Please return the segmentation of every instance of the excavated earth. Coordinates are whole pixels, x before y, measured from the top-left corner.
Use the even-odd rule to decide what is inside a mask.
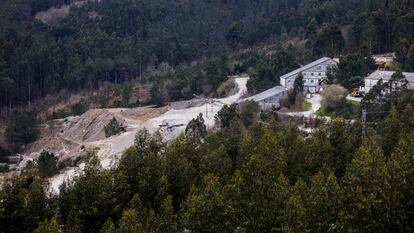
[[[53,153],[58,157],[60,161],[75,158],[82,155],[87,151],[98,149],[96,148],[97,142],[104,140],[110,143],[111,138],[107,139],[104,132],[105,125],[114,117],[125,126],[127,131],[140,127],[146,121],[159,116],[165,112],[168,108],[162,108],[140,107],[141,108],[123,109],[92,109],[80,116],[72,117],[50,121],[41,125],[41,134],[38,140],[27,147],[22,154],[24,158],[19,167],[24,167],[28,161],[37,158],[42,151],[45,150]]]
[[[145,128],[152,133],[159,131],[166,141],[172,140],[184,131],[187,124],[202,112],[207,128],[213,128],[215,123],[214,117],[221,108],[226,104],[231,104],[237,102],[247,91],[246,85],[249,77],[234,77],[235,85],[231,95],[227,97],[218,99],[208,99],[198,98],[188,101],[175,102],[161,108],[149,107],[144,107],[128,109],[117,108],[115,109],[92,109],[80,116],[72,117],[50,121],[41,125],[41,134],[38,140],[27,147],[22,154],[23,160],[20,162],[19,167],[25,167],[28,161],[36,159],[40,154],[44,150],[54,153],[66,167],[60,173],[49,180],[50,185],[49,190],[55,192],[59,192],[59,185],[77,175],[84,168],[84,163],[79,160],[89,151],[95,151],[104,168],[108,168],[114,166],[124,151],[128,148],[133,145],[136,133]],[[126,132],[107,138],[105,137],[104,128],[107,123],[114,117],[126,127]]]

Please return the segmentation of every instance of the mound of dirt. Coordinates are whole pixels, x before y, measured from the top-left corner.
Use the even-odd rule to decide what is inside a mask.
[[[143,107],[143,108],[121,109],[92,109],[80,116],[72,117],[50,121],[41,125],[40,130],[41,133],[37,141],[27,146],[23,153],[24,161],[20,164],[23,166],[30,160],[36,159],[43,150],[46,150],[53,153],[62,160],[79,156],[77,155],[84,154],[85,150],[92,150],[97,143],[96,142],[107,140],[104,131],[105,125],[114,117],[126,127],[127,131],[132,130],[143,124],[143,122],[158,116],[165,112],[167,108],[157,108]]]

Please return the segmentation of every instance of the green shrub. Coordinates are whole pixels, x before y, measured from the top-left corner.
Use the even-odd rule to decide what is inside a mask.
[[[46,152],[48,151],[43,151],[40,156],[37,160],[37,167],[39,175],[43,177],[49,177],[57,173],[57,157],[52,153]]]
[[[116,118],[115,117],[110,120],[110,121],[104,128],[106,138],[111,136],[116,135],[122,132],[125,132],[126,130],[124,126],[116,120]]]
[[[64,111],[66,110],[59,110],[57,111],[52,113],[51,119],[53,120],[54,119],[60,119],[68,117],[70,114],[71,113]]]
[[[333,111],[334,110],[329,110],[323,106],[315,113],[318,116],[335,117],[340,117],[346,119],[352,119],[359,116],[360,110],[360,103],[356,101],[348,100],[346,100],[344,104],[343,104],[338,108]]]
[[[88,107],[86,102],[83,100],[82,100],[77,103],[71,106],[71,110],[72,114],[76,116],[81,115],[85,112],[87,111],[87,107]]]
[[[310,111],[312,108],[312,104],[306,101],[304,101],[303,104],[303,111]]]

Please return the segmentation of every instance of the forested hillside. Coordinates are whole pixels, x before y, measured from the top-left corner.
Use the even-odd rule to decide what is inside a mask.
[[[211,58],[257,44],[271,37],[299,38],[307,41],[305,48],[301,48],[306,60],[325,55],[336,56],[363,48],[371,53],[397,51],[399,61],[410,70],[414,67],[413,27],[413,1],[403,0],[340,0],[326,1],[316,0],[212,1],[126,0],[122,1],[110,0],[92,1],[80,8],[73,7],[68,17],[53,24],[47,25],[35,19],[33,15],[50,7],[73,2],[52,0],[16,0],[14,5],[0,20],[0,108],[24,105],[49,94],[53,95],[62,90],[77,91],[84,89],[95,89],[105,81],[118,82],[134,79],[157,68],[171,67]],[[344,26],[351,26],[347,45],[340,29]],[[192,89],[188,76],[181,76],[182,88]],[[277,77],[273,77],[274,73],[266,73],[271,85],[277,84]],[[304,61],[294,57],[292,64]],[[278,67],[279,63],[271,66]]]
[[[0,140],[0,172],[8,172],[10,159],[20,161],[25,149],[43,133],[49,136],[39,142],[39,157],[31,153],[25,167],[0,178],[0,233],[139,233],[286,232],[291,233],[316,232],[414,232],[414,93],[402,71],[414,71],[414,0],[113,0],[85,1],[82,6],[72,6],[69,15],[44,23],[35,16],[53,7],[72,4],[75,0],[8,0],[0,5],[8,8],[0,12],[0,114],[10,115],[6,126],[0,129],[6,140]],[[247,88],[252,94],[279,84],[279,76],[321,56],[340,57],[340,64],[328,68],[326,82],[319,102],[305,98],[303,76],[299,75],[292,88],[280,101],[282,108],[263,111],[255,101],[238,102]],[[395,71],[388,82],[380,81],[361,99],[347,97],[350,91],[362,85],[363,77],[376,68],[371,54],[396,52]],[[50,96],[81,92],[94,94],[80,96],[50,115],[39,116],[38,109],[27,106],[35,101],[43,102]],[[79,153],[69,158],[66,143],[58,153],[41,143],[55,136],[60,140],[74,145]],[[194,94],[209,96],[210,106],[205,99],[175,103],[178,109],[197,108],[197,117],[193,119],[188,110],[180,112],[165,102],[194,98]],[[145,107],[159,112],[144,117],[138,108],[129,113],[124,109],[150,104],[163,108]],[[182,134],[167,142],[160,134],[174,127],[182,127]],[[242,73],[250,75],[238,87],[227,76]],[[102,141],[88,145],[86,136],[102,132]],[[92,107],[117,109],[99,109],[90,117],[83,113]],[[169,120],[161,115],[164,109],[175,116]],[[61,179],[65,172],[79,175],[66,180]],[[116,151],[121,150],[105,158],[99,151]],[[146,89],[145,101],[134,93]],[[58,120],[39,125],[43,119],[63,118]],[[189,118],[185,123],[177,125],[176,118]],[[153,127],[154,133],[142,128],[146,123]],[[90,125],[99,125],[99,130],[88,131]],[[205,119],[200,111],[208,113],[211,106],[211,115]],[[9,111],[19,106],[28,111]],[[65,136],[69,128],[75,139]],[[229,102],[218,101],[225,95]],[[108,121],[97,118],[106,114]],[[53,192],[63,181],[58,193]]]

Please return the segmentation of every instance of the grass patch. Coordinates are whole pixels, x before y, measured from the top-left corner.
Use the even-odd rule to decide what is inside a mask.
[[[325,109],[326,108],[322,106],[316,111],[315,115],[322,117],[333,117],[335,113],[336,112],[330,112]]]
[[[303,102],[303,108],[302,106],[303,111],[310,111],[312,107],[312,104],[306,101]]]
[[[322,106],[321,107],[315,114],[316,115],[322,117],[332,117],[330,118],[341,117],[347,119],[354,119],[358,117],[360,110],[360,102],[352,100],[346,100],[345,104],[341,107],[338,109],[333,110],[335,111],[330,111],[326,110],[326,108]]]
[[[358,101],[347,99],[346,102],[346,104],[354,106],[354,107],[357,106],[359,107],[360,106],[360,102]]]
[[[322,106],[315,112],[315,116],[316,115],[321,117],[326,115],[326,112],[324,107]]]

